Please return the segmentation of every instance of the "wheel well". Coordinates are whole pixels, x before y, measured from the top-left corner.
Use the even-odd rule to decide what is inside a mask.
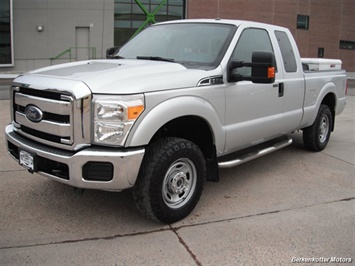
[[[214,141],[211,129],[207,122],[203,119],[199,117],[195,116],[184,116],[172,120],[161,127],[154,135],[150,142],[153,142],[160,138],[165,137],[177,137],[192,141],[197,145],[198,145],[205,157],[206,158],[213,158],[215,152]]]
[[[323,99],[321,104],[327,105],[329,108],[331,112],[333,120],[332,127],[332,131],[334,130],[335,120],[335,108],[336,102],[335,95],[331,93],[328,93]]]

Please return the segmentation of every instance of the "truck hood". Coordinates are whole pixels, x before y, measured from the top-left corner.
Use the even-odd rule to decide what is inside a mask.
[[[26,73],[25,76],[28,75],[40,77],[70,80],[79,81],[85,83],[93,93],[106,94],[124,94],[141,93],[145,92],[181,88],[195,87],[200,80],[208,76],[207,70],[189,69],[185,68],[183,65],[176,63],[156,61],[128,59],[112,59],[110,60],[99,60],[83,61],[58,65],[44,68]]]

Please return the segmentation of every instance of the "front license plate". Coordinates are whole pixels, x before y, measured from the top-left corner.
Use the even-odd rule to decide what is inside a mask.
[[[30,170],[30,171],[34,171],[34,166],[35,168],[34,161],[34,155],[26,151],[22,150],[20,150],[19,155],[19,164]]]

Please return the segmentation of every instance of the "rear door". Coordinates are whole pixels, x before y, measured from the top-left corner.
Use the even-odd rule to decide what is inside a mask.
[[[283,88],[282,87],[284,101],[283,110],[283,118],[282,123],[284,132],[287,133],[296,129],[300,124],[303,114],[303,105],[305,89],[303,70],[300,63],[297,62],[296,58],[300,58],[296,44],[291,36],[291,33],[279,30],[275,30],[274,32],[277,42],[277,44],[275,48],[280,50],[279,54],[281,54],[282,63],[280,64],[283,69],[283,79],[278,81],[279,86],[281,83]]]

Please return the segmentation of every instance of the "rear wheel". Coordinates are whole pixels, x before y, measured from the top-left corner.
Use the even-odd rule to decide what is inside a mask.
[[[199,200],[203,187],[206,171],[205,160],[202,153],[197,145],[187,140],[176,138],[163,138],[154,143],[147,148],[146,152],[137,181],[133,189],[133,197],[139,210],[147,216],[153,219],[166,223],[173,223],[186,217],[194,208]]]
[[[330,110],[327,105],[321,105],[316,118],[312,126],[303,129],[303,139],[305,148],[309,150],[316,151],[320,151],[324,149],[327,145],[330,137],[333,123],[333,118]]]

